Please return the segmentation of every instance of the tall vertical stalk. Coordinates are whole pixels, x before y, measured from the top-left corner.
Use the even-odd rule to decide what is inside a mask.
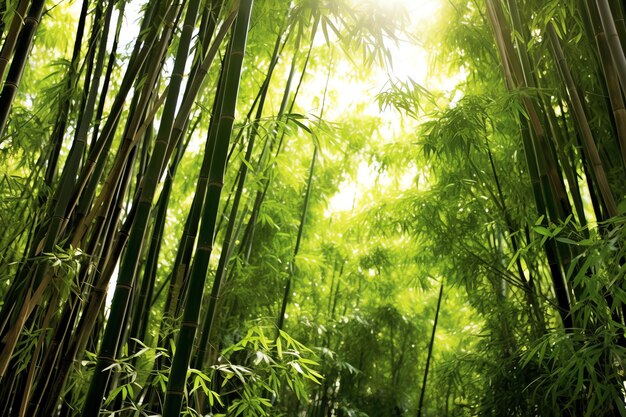
[[[190,361],[193,343],[197,327],[206,276],[214,239],[215,227],[223,181],[227,155],[232,130],[244,56],[246,47],[249,23],[253,0],[242,0],[239,6],[226,65],[224,102],[221,108],[215,146],[204,204],[198,244],[194,257],[180,331],[176,343],[176,349],[168,381],[163,413],[163,417],[178,417],[181,410],[188,366]]]

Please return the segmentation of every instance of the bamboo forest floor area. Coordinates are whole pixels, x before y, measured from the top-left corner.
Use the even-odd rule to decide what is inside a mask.
[[[0,2],[0,417],[409,417],[626,417],[626,4],[619,0],[7,0]]]

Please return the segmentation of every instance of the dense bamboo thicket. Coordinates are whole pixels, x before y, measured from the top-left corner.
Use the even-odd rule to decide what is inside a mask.
[[[626,416],[626,246],[626,6],[618,0],[452,0],[439,2],[323,0],[135,0],[58,2],[9,0],[0,7],[0,416],[6,416],[370,416]]]

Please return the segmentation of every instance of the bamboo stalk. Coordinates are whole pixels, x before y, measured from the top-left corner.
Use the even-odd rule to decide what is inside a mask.
[[[284,327],[284,323],[287,306],[289,302],[293,278],[296,268],[296,258],[298,254],[304,228],[305,221],[308,211],[312,186],[313,177],[317,156],[318,150],[317,146],[314,146],[314,151],[309,171],[304,202],[294,249],[291,261],[289,264],[288,276],[286,282],[281,304],[280,310],[277,321],[277,338],[279,333]]]
[[[2,85],[5,73],[18,40],[19,35],[23,25],[27,9],[30,2],[29,0],[20,0],[15,11],[15,13],[12,19],[0,53],[0,85]]]
[[[583,102],[579,96],[562,50],[557,36],[552,25],[548,25],[547,31],[552,44],[556,62],[564,79],[570,101],[575,117],[580,129],[583,142],[583,147],[602,197],[603,202],[608,214],[612,217],[618,215],[618,209],[611,190],[602,161],[599,155],[593,136],[587,120]]]
[[[420,391],[420,395],[418,403],[418,407],[417,416],[421,417],[422,415],[423,404],[425,395],[427,381],[429,372],[430,362],[431,362],[433,349],[440,310],[443,293],[444,284],[442,282],[440,287],[437,304],[435,315],[427,356],[421,390]]]
[[[621,152],[623,168],[626,169],[626,110],[623,97],[620,91],[620,81],[612,59],[608,44],[606,35],[597,10],[594,6],[593,0],[588,0],[584,3],[592,24],[595,39],[604,75],[604,79],[607,89],[615,123],[616,131],[616,138]]]
[[[626,57],[619,36],[608,0],[596,0],[597,7],[599,12],[601,22],[605,32],[608,46],[615,68],[618,77],[621,85],[622,93],[626,95]]]
[[[19,35],[13,59],[0,95],[0,138],[3,135],[8,119],[11,107],[15,98],[28,57],[33,39],[37,30],[43,11],[45,0],[33,0],[26,17],[24,20],[24,26]]]
[[[248,166],[251,160],[256,138],[258,134],[258,129],[257,125],[262,117],[268,90],[273,74],[274,70],[279,58],[279,53],[282,37],[282,32],[276,40],[270,61],[269,67],[262,85],[260,97],[247,146],[246,153],[239,169],[239,177],[224,236],[214,282],[205,319],[205,325],[202,331],[197,356],[196,354],[195,369],[203,369],[204,357],[207,351],[211,334],[214,327],[216,311],[222,283],[227,273],[227,265],[232,250],[231,246],[239,207],[244,188],[248,170]]]
[[[66,75],[66,91],[59,106],[59,109],[53,132],[50,139],[52,147],[46,168],[45,181],[48,186],[52,186],[53,179],[56,173],[58,159],[63,142],[63,138],[69,116],[71,96],[70,91],[73,91],[76,86],[79,74],[77,70],[79,62],[85,23],[88,9],[89,0],[83,0],[78,24],[75,39],[72,56],[68,73]],[[94,22],[94,29],[97,25]],[[97,16],[95,20],[97,22]]]
[[[242,0],[240,4],[226,67],[225,92],[224,102],[221,109],[215,147],[204,204],[203,219],[200,228],[199,240],[190,275],[190,282],[180,331],[177,339],[176,348],[168,381],[163,413],[163,417],[177,417],[180,413],[188,368],[191,356],[192,347],[198,323],[200,308],[209,260],[213,245],[216,220],[224,175],[227,153],[235,115],[235,109],[247,39],[252,0]]]

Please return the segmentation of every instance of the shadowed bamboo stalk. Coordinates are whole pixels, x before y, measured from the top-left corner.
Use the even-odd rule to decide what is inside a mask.
[[[0,51],[0,85],[2,85],[6,69],[9,63],[18,39],[24,20],[25,15],[29,4],[29,0],[20,0],[15,11],[1,50]]]
[[[576,88],[564,55],[558,38],[551,23],[547,28],[549,38],[553,47],[556,62],[563,77],[570,99],[570,103],[581,132],[584,146],[583,147],[589,161],[607,213],[612,217],[618,215],[618,209],[605,172],[602,161],[600,157],[590,128],[588,122],[583,102],[580,97]]]
[[[546,151],[545,133],[538,115],[532,102],[528,97],[524,97],[522,101],[527,111],[525,115],[520,114],[521,131],[526,159],[533,186],[533,191],[538,212],[543,215],[548,214],[556,219],[560,217],[554,200],[563,202],[560,208],[564,208],[567,196],[560,183],[554,164],[550,164],[545,160],[551,153]],[[503,16],[495,1],[487,0],[487,8],[490,22],[494,31],[497,46],[503,66],[506,84],[510,91],[524,85],[525,78],[522,65],[515,57],[510,39],[505,34]],[[570,313],[570,296],[558,255],[558,249],[553,239],[547,239],[544,246],[553,284],[554,291],[557,299],[557,308],[565,328],[571,328],[573,323]],[[553,166],[548,171],[547,166]]]
[[[30,51],[32,42],[38,27],[43,11],[45,0],[33,0],[24,21],[24,25],[19,35],[14,55],[4,85],[0,94],[0,138],[3,135],[12,105],[17,92]]]
[[[626,95],[626,58],[623,47],[621,44],[618,32],[608,0],[596,0],[597,7],[599,12],[601,22],[605,32],[608,46],[621,85],[622,93]]]
[[[245,155],[240,167],[238,181],[225,232],[217,268],[215,274],[215,278],[204,322],[205,324],[201,334],[198,352],[196,356],[195,365],[195,369],[203,369],[204,358],[207,351],[211,334],[215,324],[215,315],[220,294],[222,283],[227,273],[227,266],[232,250],[231,245],[240,203],[244,188],[248,170],[254,148],[255,140],[258,135],[258,124],[262,116],[269,87],[275,67],[278,62],[282,36],[282,31],[277,38],[274,48],[267,73],[261,88],[261,92],[254,121],[253,121]]]
[[[59,106],[59,110],[57,116],[50,140],[51,144],[50,156],[48,158],[45,177],[46,184],[51,187],[56,174],[58,158],[62,147],[65,132],[68,120],[70,117],[71,92],[76,88],[79,76],[78,70],[79,64],[80,54],[84,32],[85,22],[87,15],[89,0],[84,0],[82,6],[75,38],[72,56],[66,78],[65,87],[66,91]],[[94,21],[92,38],[96,38],[99,33],[99,13],[97,13]],[[90,71],[87,71],[86,77],[88,82],[90,75]],[[93,58],[93,55],[88,55],[88,59]],[[110,13],[106,16],[110,19]],[[88,66],[92,64],[91,59]],[[97,6],[97,10],[101,9]]]
[[[622,163],[625,170],[626,168],[626,110],[624,104],[624,100],[620,88],[620,81],[612,59],[607,40],[597,9],[593,0],[585,0],[584,5],[592,24],[597,47],[604,75],[604,81],[605,81],[614,118],[617,138],[622,157]]]
[[[187,373],[199,317],[201,303],[208,266],[214,240],[215,227],[223,181],[226,162],[234,118],[243,62],[246,46],[250,16],[252,7],[252,0],[242,0],[239,7],[226,66],[224,90],[226,92],[220,114],[217,130],[217,140],[215,144],[205,199],[198,243],[190,275],[190,279],[180,331],[176,343],[176,349],[168,381],[163,413],[163,417],[179,417],[182,405]]]
[[[193,31],[199,8],[199,0],[191,0],[188,5],[176,55],[158,132],[145,176],[140,187],[136,217],[131,228],[125,253],[121,262],[120,270],[111,305],[111,312],[107,323],[99,352],[98,359],[82,413],[84,417],[97,415],[106,392],[109,378],[112,371],[110,366],[114,361],[122,334],[129,302],[133,289],[147,225],[152,207],[152,203],[158,184],[160,175],[165,159],[168,146],[172,138],[172,130],[178,97],[188,56]]]

